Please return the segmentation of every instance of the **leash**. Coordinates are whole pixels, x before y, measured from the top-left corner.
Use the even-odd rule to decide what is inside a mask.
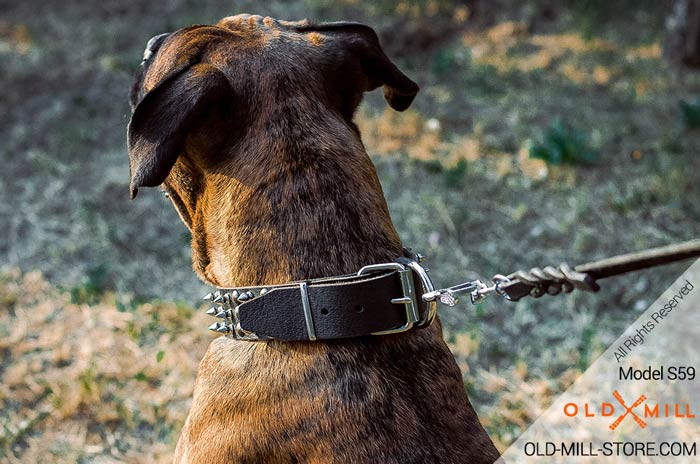
[[[493,293],[511,301],[518,301],[527,296],[537,297],[571,292],[575,289],[595,292],[600,289],[596,280],[700,256],[700,238],[688,242],[617,256],[572,267],[565,264],[514,272],[508,275],[496,274],[488,285],[480,280],[471,280],[451,287],[435,290],[426,269],[421,266],[423,257],[409,249],[404,249],[404,256],[397,258],[395,262],[367,265],[354,274],[334,276],[275,285],[229,288],[218,288],[203,298],[213,304],[206,314],[222,319],[208,327],[212,331],[241,340],[253,341],[274,339],[284,341],[310,341],[357,337],[369,335],[389,335],[429,326],[436,316],[438,302],[448,306],[455,306],[462,295],[469,294],[472,304],[478,304]]]
[[[565,263],[555,267],[549,266],[542,268],[536,267],[527,272],[520,270],[505,276],[498,273],[492,278],[490,287],[480,280],[474,280],[432,292],[422,298],[435,299],[448,306],[453,306],[457,303],[460,294],[469,293],[473,305],[494,293],[509,301],[518,301],[527,296],[538,298],[546,294],[555,295],[563,292],[569,293],[576,289],[597,292],[600,288],[596,281],[605,278],[684,260],[700,256],[700,238],[686,242],[617,256],[575,266],[573,269]]]

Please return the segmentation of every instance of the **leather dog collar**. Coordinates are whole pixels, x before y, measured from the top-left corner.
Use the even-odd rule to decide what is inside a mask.
[[[406,257],[398,258],[396,262],[370,265],[359,270],[357,274],[314,279],[277,285],[233,288],[220,288],[204,297],[214,305],[206,312],[223,320],[210,325],[209,329],[242,340],[256,341],[274,339],[284,341],[325,340],[373,335],[384,335],[398,333],[427,326],[433,321],[436,313],[436,301],[425,301],[421,296],[434,290],[426,270],[420,265],[421,257],[406,250]]]

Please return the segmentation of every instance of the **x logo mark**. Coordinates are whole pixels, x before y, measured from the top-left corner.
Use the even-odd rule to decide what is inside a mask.
[[[644,402],[648,398],[644,395],[642,395],[632,404],[631,408],[627,406],[619,392],[616,389],[613,393],[614,398],[620,403],[625,410],[625,412],[616,419],[609,427],[611,430],[615,430],[622,421],[628,414],[632,415],[635,421],[642,429],[646,427],[646,424],[633,410]]]

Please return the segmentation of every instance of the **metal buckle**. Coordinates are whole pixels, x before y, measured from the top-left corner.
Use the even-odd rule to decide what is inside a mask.
[[[434,291],[434,287],[426,269],[419,264],[419,262],[412,261],[407,265],[411,269],[418,275],[423,289],[425,293],[423,295],[428,294]],[[418,327],[424,327],[432,324],[437,314],[437,303],[435,300],[429,301],[424,298],[424,296],[421,296],[422,301],[427,304],[427,309],[425,315],[417,324]]]
[[[403,326],[396,328],[372,333],[372,335],[383,335],[401,333],[409,330],[420,320],[419,311],[411,269],[399,263],[384,263],[380,264],[369,265],[362,268],[356,273],[359,276],[373,272],[393,270],[398,272],[402,287],[403,296],[390,300],[394,304],[404,304],[406,309],[406,322]]]

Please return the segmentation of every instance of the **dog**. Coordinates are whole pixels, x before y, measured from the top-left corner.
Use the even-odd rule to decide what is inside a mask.
[[[376,172],[352,117],[364,93],[383,86],[385,99],[395,111],[408,109],[419,87],[396,67],[383,52],[374,29],[360,24],[291,22],[253,15],[238,15],[222,19],[215,25],[197,25],[154,37],[149,41],[131,92],[132,115],[127,132],[132,200],[142,187],[162,186],[192,237],[193,270],[203,281],[218,287],[269,285],[356,272],[367,264],[390,262],[402,254],[402,244],[392,222]],[[213,340],[200,364],[191,408],[175,450],[175,463],[430,463],[494,463],[500,456],[480,423],[466,395],[461,373],[443,339],[438,319],[429,327],[397,334],[324,341],[286,342],[275,340],[251,342],[222,337]]]

